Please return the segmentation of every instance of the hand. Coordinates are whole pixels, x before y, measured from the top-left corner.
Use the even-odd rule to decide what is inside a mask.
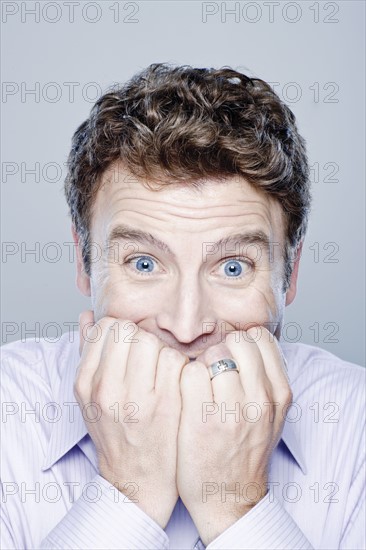
[[[89,421],[85,417],[95,418],[91,409],[84,417],[89,433],[96,447],[100,475],[118,488],[164,529],[168,522],[178,498],[176,482],[177,439],[181,408],[181,401],[179,381],[183,366],[189,359],[177,351],[167,347],[154,335],[145,331],[130,321],[105,316],[94,325],[93,312],[84,312],[80,317],[80,346],[81,358],[74,386],[74,394],[81,408],[93,401],[100,416],[98,421]],[[87,324],[92,326],[86,335]]]
[[[208,349],[194,361],[184,367],[181,378],[182,412],[178,438],[178,455],[177,478],[178,491],[196,526],[203,542],[206,546],[251,509],[267,492],[269,458],[281,436],[284,421],[283,408],[291,403],[292,395],[284,368],[283,356],[276,340],[264,327],[253,327],[245,333],[233,332],[228,334],[225,341]],[[208,366],[223,358],[233,358],[241,372],[224,372],[210,380]],[[232,415],[227,411],[235,411]]]

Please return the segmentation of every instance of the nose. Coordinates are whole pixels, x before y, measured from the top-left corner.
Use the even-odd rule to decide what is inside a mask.
[[[208,294],[204,290],[197,277],[187,276],[183,279],[164,296],[159,313],[156,319],[159,328],[170,332],[179,343],[188,344],[193,342],[202,335],[213,332],[215,328],[215,317],[212,311]]]

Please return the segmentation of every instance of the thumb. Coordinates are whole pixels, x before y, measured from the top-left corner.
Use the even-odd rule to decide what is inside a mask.
[[[91,310],[86,310],[79,315],[79,352],[80,356],[81,356],[85,341],[88,335],[88,330],[95,324],[94,317],[94,312]]]

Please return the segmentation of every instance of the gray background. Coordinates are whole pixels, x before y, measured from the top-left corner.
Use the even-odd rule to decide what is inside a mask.
[[[303,2],[84,2],[80,1],[71,9],[63,2],[29,2],[2,2],[2,198],[1,225],[3,246],[2,263],[2,343],[40,334],[47,337],[58,336],[76,322],[81,311],[90,307],[89,300],[79,295],[75,285],[75,264],[72,259],[71,232],[63,190],[64,166],[73,132],[87,116],[98,92],[117,82],[122,82],[150,63],[167,61],[179,64],[216,67],[228,65],[268,81],[295,113],[301,133],[307,141],[312,170],[314,203],[300,269],[298,294],[295,303],[287,308],[284,339],[320,346],[349,361],[364,364],[364,164],[365,132],[364,37],[365,5],[363,1]],[[36,249],[36,254],[23,255],[29,249]],[[33,88],[35,94],[25,93]],[[33,168],[37,173],[26,173]]]

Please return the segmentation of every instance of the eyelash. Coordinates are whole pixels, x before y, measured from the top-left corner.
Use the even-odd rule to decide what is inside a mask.
[[[238,257],[230,257],[232,258],[227,258],[219,264],[219,267],[231,261],[237,261],[245,263],[250,269],[254,269],[254,263],[250,260],[246,258]],[[130,265],[133,260],[141,258],[146,256],[139,254],[141,255],[134,256],[127,259],[124,263]],[[243,276],[237,277],[231,277],[225,276],[224,279],[237,280],[242,280],[246,275],[245,273]],[[144,277],[153,275],[151,273],[136,271],[134,272],[139,275]],[[159,263],[154,257],[150,256],[145,257],[152,259],[154,262]]]

